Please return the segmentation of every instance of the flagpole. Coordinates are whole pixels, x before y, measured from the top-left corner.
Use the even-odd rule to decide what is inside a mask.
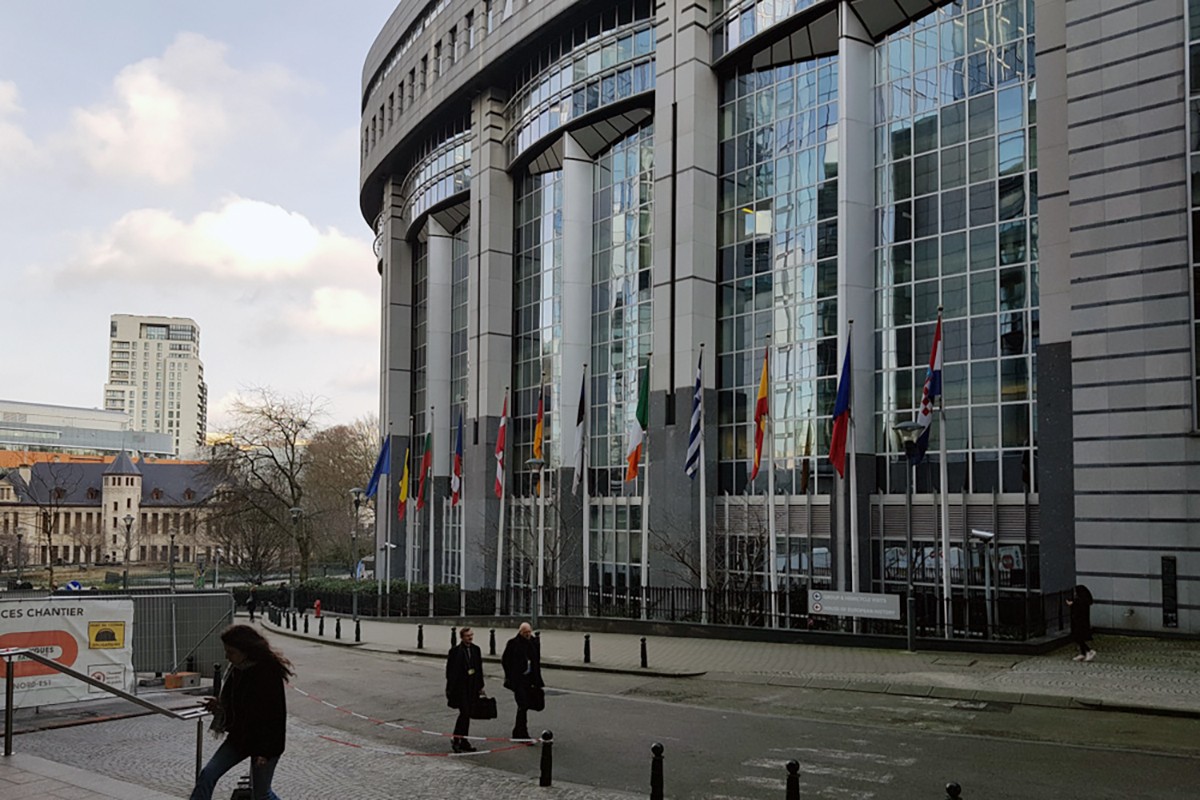
[[[705,426],[705,410],[703,400],[703,375],[701,367],[700,380],[700,389],[701,393],[700,412],[699,461],[698,467],[700,480],[700,577],[701,599],[701,623],[708,623],[707,593],[708,589],[707,514],[706,469],[704,436]],[[701,365],[705,346],[703,342],[699,344],[701,349]]]
[[[942,557],[939,561],[942,571],[942,582],[945,629],[945,639],[953,638],[952,595],[949,564],[950,553],[949,533],[948,479],[944,395],[944,389],[939,395],[939,471],[942,527],[941,532],[941,541]],[[940,325],[943,308],[938,306],[938,321]]]
[[[584,415],[581,435],[584,439],[578,446],[582,452],[582,482],[583,496],[582,505],[583,527],[583,568],[584,616],[590,616],[590,501],[588,441],[590,413],[590,399],[588,391],[588,367],[585,362],[582,369]]]
[[[465,531],[461,522],[465,505],[464,493],[465,483],[465,466],[461,464],[462,458],[459,454],[459,449],[462,444],[463,424],[463,416],[465,409],[464,398],[459,394],[460,415],[456,430],[454,452],[451,459],[452,482],[457,476],[458,482],[458,499],[457,508],[453,509],[455,516],[455,527],[458,531],[457,544],[460,555],[458,569],[459,575],[460,615],[466,617],[465,588],[466,555],[465,540]]]
[[[768,428],[767,432],[768,456],[768,498],[767,502],[769,542],[769,573],[770,587],[771,627],[778,627],[778,593],[777,554],[777,535],[775,513],[774,444],[774,417],[770,410],[770,396],[772,392],[772,386],[770,374],[770,366],[773,359],[770,359],[771,335],[767,334],[765,338],[768,403],[766,419]]]
[[[385,511],[385,541],[384,554],[385,558],[384,575],[386,590],[384,598],[385,614],[390,617],[391,573],[391,554],[392,512],[390,504],[390,484],[391,480],[390,467],[390,441],[392,434],[392,421],[388,422],[388,460],[387,468],[388,479],[384,483],[382,499],[382,506]]]
[[[410,598],[414,572],[414,551],[411,532],[412,514],[409,505],[412,493],[411,489],[412,473],[410,468],[409,475],[409,485],[405,499],[404,544],[406,549],[405,560],[406,582],[406,596]],[[406,449],[406,461],[405,468],[408,469],[415,441],[415,416],[410,414],[409,443]],[[406,614],[410,611],[411,601],[407,601],[406,606]]]
[[[428,502],[429,511],[428,542],[428,612],[430,617],[434,616],[435,532],[434,518],[435,514],[435,506],[432,502]],[[432,441],[436,438],[435,429],[435,407],[431,404],[429,412],[429,419],[427,425],[427,431],[431,433],[430,440],[431,448],[436,448]],[[433,473],[433,462],[432,457],[428,476],[423,474],[423,479],[428,481],[432,484],[434,478]],[[429,486],[431,495],[434,487]]]
[[[505,521],[506,503],[505,479],[501,484],[499,520],[497,538],[496,572],[495,591],[495,614],[499,617],[502,607],[503,561]],[[507,414],[508,387],[506,385],[500,423],[500,431],[506,432],[505,426]],[[500,454],[502,460],[505,454],[506,442],[505,447],[501,449]]]
[[[641,605],[641,619],[647,619],[647,586],[649,574],[649,552],[648,537],[649,533],[648,516],[648,501],[650,489],[650,484],[649,413],[647,408],[647,425],[643,432],[643,446],[645,457],[645,475],[643,483],[641,525],[641,578],[640,583]],[[647,354],[645,373],[647,384],[647,398],[649,395],[649,388],[651,369],[652,352]],[[641,389],[639,385],[639,397]]]
[[[853,379],[854,359],[851,351],[850,358],[849,392],[850,398],[849,435],[849,484],[850,498],[848,511],[851,560],[851,592],[860,592],[860,573],[858,523],[856,453],[856,416],[854,412],[854,383]],[[851,350],[853,343],[853,320],[848,320],[847,348]],[[859,620],[856,616],[856,627]]]

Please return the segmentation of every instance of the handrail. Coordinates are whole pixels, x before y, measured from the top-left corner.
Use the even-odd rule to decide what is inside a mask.
[[[13,730],[15,683],[15,661],[18,656],[31,660],[149,710],[154,713],[185,721],[195,720],[197,724],[196,755],[195,773],[198,778],[202,765],[203,719],[211,714],[202,707],[175,710],[156,704],[125,691],[108,685],[27,648],[0,648],[0,658],[6,662],[5,673],[5,685],[4,756],[11,756],[13,752]]]

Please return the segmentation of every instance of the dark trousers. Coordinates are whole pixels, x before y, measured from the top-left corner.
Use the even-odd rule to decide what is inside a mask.
[[[1089,642],[1089,637],[1085,635],[1079,636],[1078,634],[1074,639],[1079,649],[1081,655],[1086,655],[1091,649]]]
[[[465,704],[460,708],[453,732],[456,737],[469,735],[470,720],[469,711],[469,705]]]
[[[527,715],[529,703],[528,698],[528,688],[523,686],[519,686],[513,690],[514,698],[517,708],[513,731],[513,738],[529,738],[527,723]]]

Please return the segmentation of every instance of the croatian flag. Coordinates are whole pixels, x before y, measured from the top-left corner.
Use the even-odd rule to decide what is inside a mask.
[[[463,416],[461,410],[457,428],[456,443],[453,458],[451,481],[452,499],[452,506],[457,505],[461,497],[462,491],[462,481],[463,467],[462,463],[463,451]]]
[[[910,466],[916,466],[924,459],[929,443],[935,401],[939,400],[942,395],[943,350],[942,343],[942,319],[939,313],[927,375],[924,384],[921,405],[917,420],[922,430],[911,453]]]
[[[851,412],[850,406],[852,373],[851,372],[851,340],[848,334],[844,360],[833,412],[833,429],[828,458],[840,477],[845,478],[845,461]]]

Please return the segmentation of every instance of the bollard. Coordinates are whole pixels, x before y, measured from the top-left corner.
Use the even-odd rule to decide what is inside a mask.
[[[590,634],[585,634],[584,639],[583,660],[585,664],[591,663],[591,655]]]
[[[418,623],[417,638],[417,649],[423,649],[423,644],[424,640],[423,633],[423,625]]]
[[[306,613],[303,618],[303,632],[307,635],[309,632],[309,619]]]
[[[553,759],[552,755],[553,737],[553,733],[548,730],[544,730],[541,735],[541,741],[542,747],[540,768],[541,769],[539,786],[543,787],[548,787],[552,785],[552,777]]]
[[[457,643],[457,628],[452,626],[450,633],[450,640],[452,649]]]
[[[335,639],[340,640],[341,636],[341,619],[339,616],[335,621]]]
[[[787,761],[786,768],[787,772],[786,787],[786,800],[800,800],[799,764],[796,760]]]
[[[220,663],[214,663],[213,676],[213,682],[212,695],[219,698],[221,691],[221,667]]]
[[[650,800],[663,800],[664,796],[663,759],[664,748],[662,744],[657,742],[652,745],[651,786]]]
[[[355,642],[361,642],[361,625],[359,620],[355,620]]]
[[[945,789],[947,796],[947,800],[959,800],[962,792],[960,785],[955,782],[951,782],[946,785]]]
[[[496,656],[496,644],[495,631],[493,628],[490,632],[489,641],[489,655]]]
[[[318,636],[324,637],[325,617],[317,617],[318,627]]]
[[[641,668],[648,668],[647,644],[645,637],[641,637]]]

